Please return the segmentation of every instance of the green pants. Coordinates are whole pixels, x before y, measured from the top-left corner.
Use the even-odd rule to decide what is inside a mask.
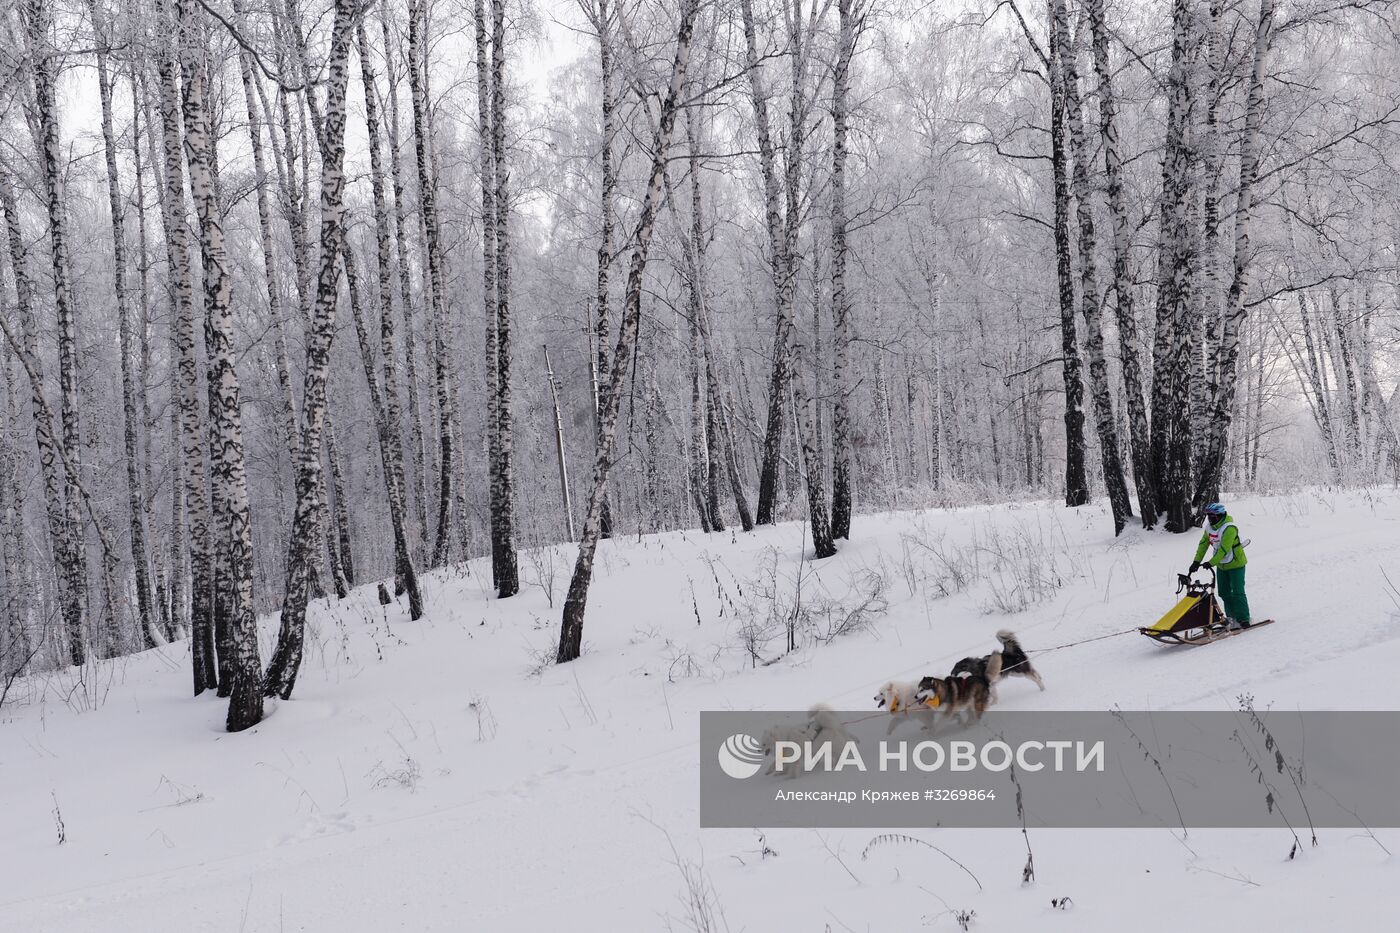
[[[1245,567],[1217,570],[1217,586],[1227,618],[1241,622],[1251,622],[1250,611],[1245,591]]]

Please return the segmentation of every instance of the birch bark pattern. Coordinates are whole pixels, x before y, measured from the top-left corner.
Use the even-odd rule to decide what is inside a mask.
[[[758,56],[756,30],[751,0],[740,0],[746,44],[746,62],[755,121],[764,191],[765,220],[768,234],[770,272],[778,290],[775,331],[766,423],[763,442],[756,519],[756,524],[773,524],[776,520],[776,509],[783,431],[783,413],[789,377],[789,350],[792,326],[792,276],[781,235],[780,193],[768,111],[768,92]]]
[[[1087,0],[1085,12],[1091,32],[1099,102],[1101,139],[1104,152],[1106,191],[1113,228],[1113,284],[1121,366],[1128,421],[1132,470],[1140,514],[1145,529],[1155,526],[1158,511],[1152,468],[1149,425],[1143,386],[1143,375],[1131,264],[1132,228],[1124,193],[1123,168],[1117,126],[1117,99],[1113,88],[1104,0]]]
[[[1080,274],[1079,304],[1084,326],[1084,344],[1103,476],[1112,514],[1116,536],[1121,533],[1133,513],[1121,462],[1112,392],[1105,355],[1097,278],[1096,245],[1091,187],[1089,177],[1090,147],[1084,125],[1077,64],[1077,48],[1064,40],[1070,34],[1066,0],[1052,0],[1059,38],[1059,60],[1072,159],[1072,185],[1078,225],[1078,255]]]
[[[379,311],[380,315],[379,344],[383,375],[382,402],[373,403],[382,421],[379,433],[389,495],[395,546],[396,591],[406,590],[409,596],[411,618],[416,621],[424,612],[408,536],[407,490],[400,423],[402,415],[400,406],[392,280],[392,235],[386,201],[386,182],[381,153],[381,127],[376,79],[366,30],[362,19],[356,25],[356,36],[365,101],[366,124],[371,170],[371,185],[375,224]],[[362,339],[362,351],[372,394],[376,389],[372,354]]]
[[[426,269],[438,415],[439,446],[438,503],[436,533],[430,566],[441,566],[446,560],[449,545],[454,474],[454,447],[453,410],[445,336],[444,272],[442,259],[440,226],[436,205],[436,184],[431,168],[429,114],[424,77],[424,50],[426,23],[426,0],[410,0],[408,24],[408,72],[413,104],[413,125],[421,211],[425,237]]]
[[[117,163],[117,147],[112,114],[113,81],[109,69],[105,17],[97,0],[90,0],[89,7],[97,37],[97,74],[107,182],[108,203],[113,241],[113,286],[117,305],[120,366],[122,390],[123,430],[129,513],[129,529],[134,580],[137,597],[137,619],[145,649],[156,646],[154,605],[149,577],[145,525],[145,500],[140,457],[136,380],[133,368],[133,335],[131,303],[127,285],[124,209]]]
[[[850,302],[846,284],[847,242],[847,219],[845,197],[845,172],[847,155],[849,75],[855,40],[852,0],[837,0],[839,27],[837,61],[834,69],[832,98],[833,140],[831,180],[831,300],[834,336],[833,373],[833,461],[831,523],[833,538],[849,539],[853,503],[851,491],[852,449],[850,433],[848,373],[851,339]]]
[[[692,332],[697,342],[693,352],[698,372],[704,372],[705,388],[696,390],[704,397],[704,407],[701,413],[706,464],[703,479],[706,508],[713,531],[723,531],[725,527],[721,507],[721,475],[724,471],[724,423],[718,401],[719,396],[708,334],[708,292],[706,286],[705,225],[702,196],[700,148],[697,127],[697,107],[686,107],[686,117],[691,203],[688,262],[692,263]],[[736,502],[742,514],[747,512],[740,486]]]
[[[1192,107],[1190,63],[1194,9],[1190,0],[1173,0],[1172,63],[1167,86],[1168,105],[1159,227],[1158,288],[1152,398],[1152,458],[1157,505],[1164,514],[1166,530],[1180,533],[1192,527],[1190,478],[1192,441],[1189,395],[1193,339],[1189,290],[1195,263],[1189,212],[1193,188],[1188,132]]]
[[[591,14],[599,42],[601,131],[602,139],[600,159],[600,238],[597,253],[596,303],[592,337],[596,350],[590,367],[593,374],[595,422],[595,436],[601,429],[601,402],[606,386],[599,382],[600,374],[609,372],[608,357],[610,334],[610,272],[613,258],[616,221],[615,204],[617,181],[613,147],[616,132],[615,65],[613,54],[611,12],[609,0],[597,0],[596,13]],[[605,491],[600,514],[600,533],[603,538],[611,537],[612,530],[611,505]]]
[[[1057,0],[1050,0],[1049,13],[1048,71],[1051,95],[1051,161],[1054,196],[1054,233],[1061,331],[1062,371],[1064,387],[1065,463],[1065,502],[1072,507],[1086,504],[1089,500],[1084,429],[1082,364],[1079,356],[1069,224],[1070,200],[1066,144],[1066,89],[1060,60],[1063,55],[1071,54],[1056,11]]]
[[[48,0],[22,0],[20,12],[25,24],[38,120],[38,142],[48,221],[57,333],[60,394],[60,443],[81,471],[76,313],[70,278],[64,186],[65,169],[59,136],[53,47],[49,35],[53,27],[53,11]],[[71,661],[80,666],[86,657],[85,641],[96,633],[85,633],[88,566],[76,478],[68,477],[65,482],[64,511],[71,547],[65,558],[64,573],[69,577],[70,595],[64,615]]]
[[[34,311],[35,297],[15,192],[9,172],[0,163],[0,205],[3,209],[21,333],[13,350],[22,359],[28,356],[36,370],[31,379],[31,402],[51,552],[54,560],[60,606],[68,641],[68,661],[77,667],[86,660],[83,595],[72,572],[76,565],[70,556],[74,547],[72,526],[69,521],[64,499],[65,492],[58,461],[57,440],[51,420],[45,417],[47,403],[42,393],[42,371],[37,355],[37,324]]]
[[[504,82],[505,40],[505,0],[492,0],[491,85],[491,143],[495,190],[492,201],[495,229],[495,377],[496,458],[492,466],[492,535],[493,573],[499,598],[507,598],[519,592],[519,573],[514,538],[514,476],[512,389],[511,378],[510,245],[509,224],[510,210],[509,177],[506,160],[506,106]]]
[[[213,633],[213,571],[209,547],[210,517],[203,447],[204,420],[199,398],[198,366],[195,354],[195,318],[197,314],[185,203],[179,90],[174,49],[167,48],[157,61],[165,181],[162,214],[170,273],[173,309],[171,335],[177,372],[171,392],[177,393],[180,422],[181,471],[183,475],[183,511],[176,517],[188,526],[188,549],[191,568],[190,631],[195,695],[217,686]],[[172,9],[165,3],[163,21],[167,36],[177,33]]]
[[[1218,496],[1234,409],[1240,336],[1247,312],[1244,301],[1252,259],[1250,232],[1259,167],[1263,114],[1266,102],[1264,84],[1268,55],[1272,41],[1275,9],[1274,0],[1261,0],[1259,16],[1256,26],[1253,65],[1246,107],[1244,130],[1240,145],[1240,171],[1236,203],[1233,272],[1226,300],[1226,315],[1221,333],[1219,363],[1210,423],[1193,503],[1197,509]]]
[[[388,128],[390,173],[393,185],[394,217],[394,274],[397,279],[403,320],[405,376],[409,414],[409,434],[413,481],[405,487],[418,528],[422,560],[430,560],[429,525],[427,517],[427,481],[429,473],[424,437],[422,404],[420,400],[413,301],[408,253],[407,210],[399,130],[398,82],[388,24],[387,0],[380,4],[380,21],[388,89],[389,115]]]
[[[641,293],[650,242],[661,200],[668,151],[676,116],[677,103],[684,81],[690,55],[691,38],[700,0],[685,0],[680,13],[676,47],[667,94],[661,106],[660,120],[652,141],[652,166],[636,229],[616,349],[612,361],[605,404],[600,405],[601,422],[595,459],[593,482],[582,531],[578,555],[563,611],[557,663],[565,663],[577,659],[581,653],[584,616],[599,532],[599,521],[607,475],[610,469],[623,387],[636,345],[641,313]]]
[[[320,199],[321,222],[320,235],[321,249],[315,303],[308,333],[300,439],[296,477],[297,502],[288,546],[284,600],[277,645],[263,681],[264,696],[291,697],[304,650],[305,613],[309,596],[309,570],[315,542],[315,515],[319,506],[320,454],[326,406],[326,387],[334,329],[343,224],[345,104],[348,75],[347,61],[356,6],[354,0],[336,0],[327,78]]]
[[[232,733],[258,724],[263,712],[253,584],[252,531],[242,426],[241,389],[234,362],[232,284],[213,170],[214,145],[210,135],[205,83],[206,70],[197,51],[205,47],[205,33],[188,0],[177,2],[183,77],[185,140],[191,192],[200,224],[206,321],[206,352],[209,368],[209,394],[214,409],[211,426],[211,487],[219,491],[216,499],[222,503],[222,515],[216,515],[214,534],[222,539],[225,559],[222,570],[226,584],[223,595],[228,601],[227,638],[220,646],[220,694],[230,696],[226,727]]]
[[[418,579],[409,554],[404,499],[402,466],[396,426],[390,421],[388,392],[382,390],[375,364],[372,339],[366,320],[353,251],[347,237],[343,236],[341,250],[347,293],[368,388],[385,481],[394,544],[396,589],[407,592],[409,598],[410,618],[416,622],[424,613]],[[388,307],[381,307],[381,317],[390,317]],[[357,26],[358,37],[363,40],[363,27]],[[381,289],[387,290],[387,279],[381,279]]]
[[[153,417],[150,399],[150,387],[152,368],[152,345],[151,341],[152,307],[150,283],[151,254],[149,248],[145,171],[142,155],[143,138],[149,136],[149,125],[142,119],[149,113],[145,85],[145,71],[132,66],[129,73],[132,102],[131,141],[137,226],[137,264],[140,305],[140,354],[139,397],[143,430],[141,480],[143,490],[152,490],[149,496],[143,492],[142,503],[143,520],[148,533],[158,538],[157,523],[153,507],[157,484],[154,456],[156,423]],[[167,569],[159,556],[152,554],[150,560],[154,578],[154,598],[163,637],[168,644],[181,636],[172,607],[174,571],[167,575]],[[174,548],[179,537],[177,524],[168,530]],[[179,485],[178,476],[172,476],[172,488]]]
[[[493,589],[499,585],[501,562],[497,522],[500,487],[495,479],[500,458],[498,328],[496,265],[497,261],[496,230],[496,168],[492,124],[493,111],[490,25],[485,0],[474,0],[474,18],[478,115],[479,173],[482,226],[482,250],[485,369],[488,487],[492,582]]]

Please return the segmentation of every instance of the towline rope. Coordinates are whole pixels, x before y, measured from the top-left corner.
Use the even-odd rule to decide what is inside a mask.
[[[1047,653],[1096,641],[1127,634],[1139,632],[1139,627],[1135,626],[1124,630],[1093,637],[1048,648],[1038,649],[1027,649],[1026,653],[1030,655]]]

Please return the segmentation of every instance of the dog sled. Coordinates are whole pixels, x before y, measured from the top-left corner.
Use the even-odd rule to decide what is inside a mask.
[[[1273,623],[1272,619],[1256,621],[1245,627],[1230,629],[1215,596],[1216,583],[1214,569],[1207,567],[1203,569],[1211,575],[1209,581],[1197,581],[1189,574],[1178,574],[1177,595],[1185,594],[1174,607],[1153,625],[1139,628],[1140,633],[1161,643],[1177,645],[1200,645],[1228,638]]]

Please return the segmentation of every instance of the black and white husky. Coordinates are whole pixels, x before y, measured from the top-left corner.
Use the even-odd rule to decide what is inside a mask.
[[[974,676],[987,678],[992,685],[999,679],[1009,676],[1020,676],[1032,680],[1043,691],[1045,686],[1040,675],[1033,667],[1030,660],[1013,632],[1004,629],[997,632],[996,636],[1001,644],[1001,650],[980,658],[974,657],[965,658],[955,664],[951,672],[950,677]],[[996,673],[989,672],[989,664],[994,655],[1000,655],[1000,670]]]

